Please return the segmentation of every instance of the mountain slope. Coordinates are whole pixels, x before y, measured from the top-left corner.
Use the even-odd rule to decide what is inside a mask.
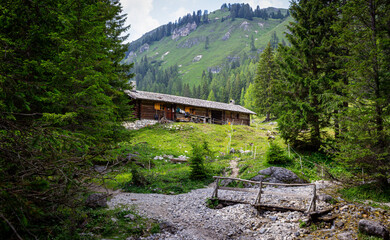
[[[144,44],[129,53],[125,61],[136,63],[137,83],[143,90],[161,92],[172,94],[185,95],[182,90],[186,84],[193,88],[190,97],[206,98],[212,89],[208,89],[208,93],[194,94],[194,87],[201,85],[203,72],[210,72],[214,73],[209,78],[208,84],[212,86],[212,78],[225,71],[225,77],[232,75],[232,69],[239,66],[243,69],[247,69],[250,63],[256,63],[259,55],[271,39],[273,34],[280,42],[287,42],[284,35],[291,17],[287,17],[280,19],[252,17],[252,20],[241,18],[232,18],[230,10],[224,9],[213,12],[208,15],[208,23],[197,24],[189,23],[175,30],[170,36],[166,36],[157,41]],[[240,88],[246,89],[253,80],[241,75],[239,94],[243,94]],[[177,66],[177,76],[166,73],[156,73],[160,71],[164,71]],[[153,81],[158,82],[164,74],[169,75],[168,79],[151,88]],[[274,12],[281,11],[285,16],[287,9],[268,8],[267,12]],[[161,27],[145,35],[137,42],[145,42],[146,38],[160,29]],[[217,96],[217,101],[227,101]],[[219,85],[225,85],[224,81],[219,81]],[[214,93],[221,86],[215,86]],[[147,58],[147,63],[141,62]],[[247,76],[253,77],[253,72]],[[222,89],[218,95],[223,95]],[[168,81],[173,82],[170,87]],[[233,78],[229,84],[233,84]],[[138,66],[142,65],[141,70]]]

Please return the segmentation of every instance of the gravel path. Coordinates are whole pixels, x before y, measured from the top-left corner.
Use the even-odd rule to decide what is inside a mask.
[[[140,214],[161,222],[163,227],[162,232],[151,236],[145,239],[189,239],[193,240],[200,239],[272,239],[276,240],[281,239],[299,239],[305,230],[299,227],[299,220],[305,220],[306,218],[301,212],[276,212],[264,211],[259,213],[255,208],[248,204],[239,204],[218,209],[211,209],[206,206],[206,199],[211,197],[213,189],[212,187],[202,189],[198,189],[186,194],[174,195],[150,194],[121,193],[113,197],[109,203],[110,208],[122,206],[136,205]],[[299,199],[292,200],[285,196],[264,194],[262,201],[274,204],[307,208],[307,202]],[[218,196],[227,199],[238,200],[247,199],[254,199],[255,194],[251,193],[240,193],[229,191],[220,191]],[[288,193],[286,194],[297,193],[311,195],[311,188],[267,188],[266,191],[271,192]],[[326,204],[319,203],[319,209],[325,208]]]

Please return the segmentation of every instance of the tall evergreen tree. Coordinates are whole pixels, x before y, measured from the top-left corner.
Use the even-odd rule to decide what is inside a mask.
[[[285,85],[280,94],[284,99],[284,103],[278,112],[278,119],[281,135],[289,142],[296,144],[302,141],[306,146],[310,146],[313,149],[319,149],[322,141],[322,134],[321,129],[329,125],[329,111],[327,107],[326,94],[329,88],[331,78],[327,74],[326,63],[330,61],[329,54],[327,54],[327,44],[322,44],[332,37],[332,24],[337,20],[333,11],[329,11],[328,7],[331,2],[313,1],[305,1],[292,1],[290,11],[295,21],[291,23],[288,28],[290,32],[287,37],[292,46],[290,47],[279,47],[283,60],[281,63],[284,83]]]
[[[388,120],[390,116],[390,32],[389,28],[390,16],[390,5],[388,1],[376,0],[354,0],[346,2],[342,9],[340,20],[336,25],[341,34],[337,36],[339,45],[348,50],[347,54],[340,57],[345,63],[344,71],[348,78],[348,87],[341,96],[344,102],[351,103],[345,111],[341,112],[340,122],[344,127],[336,146],[339,150],[336,155],[338,159],[351,168],[363,168],[368,177],[378,180],[388,188],[390,173],[390,125]]]
[[[80,193],[80,187],[87,180],[91,162],[102,155],[113,144],[120,139],[121,120],[130,117],[129,100],[124,91],[132,88],[128,83],[131,66],[121,63],[127,49],[121,42],[126,39],[124,21],[119,1],[81,1],[45,0],[17,1],[5,0],[0,2],[0,170],[0,190],[1,194],[0,209],[2,221],[0,232],[12,238],[55,238],[54,233],[47,231],[46,226],[52,224],[62,225],[60,221],[68,216],[58,216],[72,210],[68,208],[74,205]]]
[[[270,42],[267,46],[263,51],[260,56],[260,60],[258,65],[256,77],[254,83],[256,102],[257,109],[256,110],[259,115],[266,115],[266,121],[270,121],[271,114],[275,114],[273,107],[274,102],[276,97],[275,92],[275,86],[278,76],[278,66],[275,62],[274,57],[274,53]]]

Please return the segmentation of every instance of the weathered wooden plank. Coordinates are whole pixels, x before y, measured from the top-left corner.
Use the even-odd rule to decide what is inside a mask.
[[[283,212],[288,211],[294,211],[305,212],[305,210],[303,209],[288,207],[279,206],[267,205],[262,204],[258,204],[253,206],[259,209],[263,209],[271,211],[279,211]]]
[[[259,186],[258,194],[254,204],[260,204],[261,199],[262,187],[262,181],[260,181]]]
[[[222,186],[218,188],[221,190],[237,191],[246,192],[256,192],[254,193],[258,192],[258,190],[249,188],[242,188],[226,187],[222,187]]]
[[[253,184],[257,184],[260,182],[256,181],[246,180],[237,178],[225,177],[215,176],[212,178],[218,179],[216,178],[221,179],[227,179],[239,181]]]
[[[284,196],[288,197],[305,198],[313,198],[310,196],[302,194],[286,193],[277,192],[271,191],[266,191],[264,189],[262,193],[265,195],[271,195]]]

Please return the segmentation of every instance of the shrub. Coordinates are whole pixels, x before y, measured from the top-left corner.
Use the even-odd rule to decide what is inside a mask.
[[[291,163],[291,158],[288,157],[282,147],[280,147],[277,143],[271,142],[270,141],[270,146],[266,153],[265,159],[268,164],[274,164],[278,165]]]
[[[211,153],[211,152],[206,141],[204,141],[202,145],[197,144],[193,144],[192,147],[192,154],[189,160],[191,172],[190,170],[190,178],[193,180],[199,180],[203,179],[207,177],[207,171],[205,165],[205,159],[206,157],[210,157]]]

